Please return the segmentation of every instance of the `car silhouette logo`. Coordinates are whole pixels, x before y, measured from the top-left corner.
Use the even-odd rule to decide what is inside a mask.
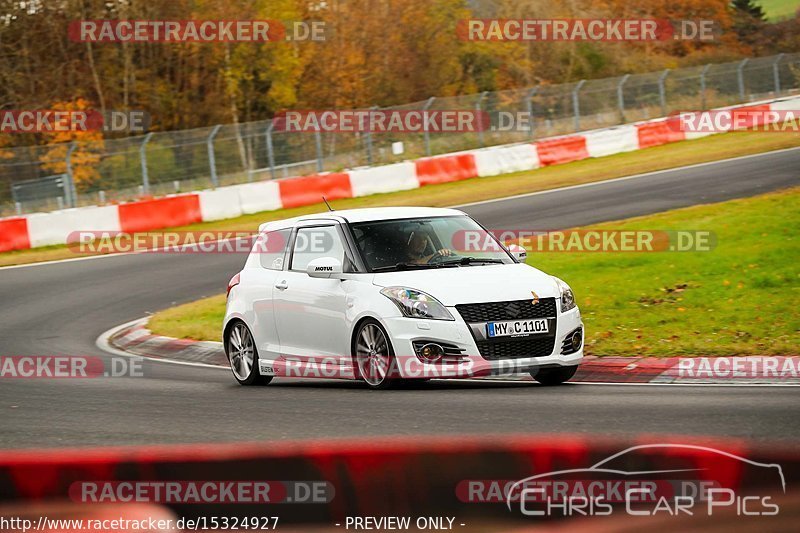
[[[687,444],[665,443],[652,443],[633,446],[612,455],[587,468],[579,468],[546,472],[527,477],[512,484],[507,488],[506,505],[510,511],[515,491],[520,493],[521,497],[525,498],[525,485],[543,479],[552,479],[557,477],[580,473],[593,474],[601,473],[621,476],[622,478],[644,475],[697,472],[705,468],[685,468],[642,470],[625,470],[612,467],[614,460],[640,450],[649,450],[664,449],[673,450],[680,449],[706,453],[719,458],[723,457],[759,468],[763,468],[777,473],[778,478],[782,492],[786,494],[786,482],[782,467],[778,464],[757,462],[725,451],[703,446]]]

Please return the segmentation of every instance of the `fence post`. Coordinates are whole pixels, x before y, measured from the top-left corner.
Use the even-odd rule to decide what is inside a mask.
[[[323,171],[323,152],[322,143],[321,132],[318,127],[315,132],[315,140],[317,156],[317,172],[320,173]]]
[[[778,97],[781,91],[780,75],[779,68],[779,64],[781,60],[785,54],[781,53],[777,55],[776,59],[773,63],[773,74],[775,90],[775,95]]]
[[[272,139],[272,132],[274,128],[274,121],[270,120],[269,124],[266,130],[266,146],[267,150],[268,162],[270,170],[271,179],[275,179],[275,170],[274,151]]]
[[[22,214],[22,204],[18,199],[16,193],[16,188],[13,182],[10,185],[10,189],[12,197],[12,202],[14,203],[17,216]],[[61,183],[63,190],[64,185],[64,181],[62,178]]]
[[[710,64],[706,64],[701,71],[701,110],[705,110],[707,106],[706,105],[706,75],[708,71],[712,65]]]
[[[426,155],[431,157],[430,138],[430,133],[426,127],[424,133],[424,138]],[[426,102],[423,107],[423,112],[426,112],[428,110],[435,100],[435,97],[430,97]]]
[[[207,142],[207,147],[211,181],[214,188],[218,187],[218,180],[214,150],[213,141],[222,125],[215,125],[209,135]]]
[[[586,83],[586,80],[580,80],[575,87],[572,92],[573,107],[574,115],[574,129],[576,132],[580,130],[580,115],[579,96],[578,94],[583,85]]]
[[[475,105],[475,109],[477,113],[478,125],[478,134],[480,147],[483,148],[485,145],[483,130],[484,129],[483,120],[481,112],[482,101],[485,99],[488,94],[488,91],[485,91],[480,94],[478,99]]]
[[[533,114],[533,104],[532,100],[535,95],[538,91],[538,87],[534,87],[529,91],[527,95],[526,104],[528,116],[528,120],[529,134],[531,139],[535,138],[534,137]]]
[[[373,155],[372,136],[372,132],[369,127],[366,132],[366,137],[367,159],[367,164],[371,166],[373,163]],[[377,110],[379,106],[373,106],[370,108],[370,112]],[[368,124],[371,124],[371,121],[368,121]]]
[[[626,82],[630,76],[630,74],[625,74],[621,79],[617,87],[617,93],[618,105],[620,116],[620,123],[624,124],[626,120],[625,117],[625,108],[623,91],[623,87]]]
[[[67,199],[67,205],[70,207],[77,207],[77,193],[74,181],[74,177],[71,159],[72,158],[72,154],[77,147],[77,142],[71,142],[66,155],[66,171],[67,181],[66,185]]]
[[[743,69],[749,61],[749,58],[744,58],[739,64],[737,68],[737,74],[739,89],[739,91],[741,102],[744,102],[746,98],[745,95],[745,87],[743,73]]]
[[[146,150],[146,146],[152,136],[152,132],[145,134],[143,141],[140,146],[140,159],[142,178],[142,182],[143,190],[145,195],[149,194],[150,187],[148,169],[147,165]]]
[[[662,73],[659,78],[659,94],[661,109],[661,115],[666,117],[667,113],[666,106],[665,83],[666,78],[671,70],[666,68]]]

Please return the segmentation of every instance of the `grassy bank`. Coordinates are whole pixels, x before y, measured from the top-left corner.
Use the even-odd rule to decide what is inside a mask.
[[[419,189],[339,200],[333,204],[339,209],[394,205],[447,206],[602,180],[769,151],[800,146],[800,133],[767,134],[754,132],[734,132],[595,159],[591,159],[524,172],[425,187]],[[309,206],[258,213],[236,218],[181,227],[174,230],[254,231],[262,222],[327,210],[321,203]],[[82,257],[88,254],[77,254],[62,244],[28,250],[0,253],[0,266]]]
[[[689,208],[593,226],[588,229],[635,230],[707,230],[714,233],[716,245],[711,251],[685,252],[604,252],[531,252],[529,263],[566,280],[574,289],[587,329],[587,353],[595,355],[654,356],[683,355],[795,355],[800,353],[800,314],[796,303],[800,295],[800,241],[795,233],[800,221],[800,188],[757,197]],[[221,295],[180,306],[156,314],[149,324],[156,333],[175,337],[218,340],[226,299]]]
[[[785,19],[793,17],[800,7],[798,4],[797,0],[759,0],[757,3],[761,5],[768,19],[774,21]]]

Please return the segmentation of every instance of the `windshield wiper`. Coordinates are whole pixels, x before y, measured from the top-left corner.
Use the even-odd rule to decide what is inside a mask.
[[[438,263],[444,265],[465,265],[486,263],[499,264],[503,264],[503,260],[498,258],[486,258],[464,257],[452,260]]]
[[[449,266],[455,266],[455,263],[417,263],[401,262],[394,265],[389,265],[372,268],[372,272],[378,272],[398,270],[397,271],[418,269],[435,268],[439,268]]]

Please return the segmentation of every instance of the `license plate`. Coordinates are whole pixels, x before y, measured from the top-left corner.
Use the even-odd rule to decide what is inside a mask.
[[[487,333],[489,338],[509,336],[525,336],[535,334],[545,334],[549,332],[549,323],[547,319],[529,319],[525,320],[501,321],[487,323]]]

